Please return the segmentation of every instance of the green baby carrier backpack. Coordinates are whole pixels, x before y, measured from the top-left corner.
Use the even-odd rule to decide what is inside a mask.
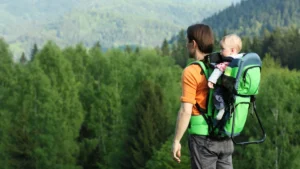
[[[226,90],[225,99],[225,112],[221,120],[215,119],[218,112],[213,103],[213,97],[214,89],[210,89],[207,99],[207,108],[201,108],[196,102],[196,107],[201,113],[201,115],[191,117],[188,131],[191,134],[203,135],[218,139],[230,137],[234,143],[243,145],[247,144],[260,143],[264,141],[266,137],[264,129],[256,111],[255,96],[258,94],[261,74],[261,67],[262,63],[260,57],[255,53],[249,53],[245,54],[240,58],[223,57],[218,53],[213,53],[205,57],[204,61],[197,61],[190,63],[200,65],[202,69],[200,73],[206,75],[204,76],[208,79],[214,68],[214,65],[226,61],[230,61],[223,74],[218,80],[216,87],[221,86]],[[244,128],[247,119],[250,106],[254,112],[262,132],[262,138],[254,141],[240,142],[235,141],[234,137],[240,135]]]

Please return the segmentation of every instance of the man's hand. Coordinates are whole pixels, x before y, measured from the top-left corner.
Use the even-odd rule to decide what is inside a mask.
[[[174,141],[173,144],[172,149],[172,153],[173,159],[179,163],[180,163],[181,159],[180,161],[181,153],[181,145],[179,141]]]
[[[208,87],[212,89],[214,88],[214,83],[213,83],[209,81],[208,83]]]

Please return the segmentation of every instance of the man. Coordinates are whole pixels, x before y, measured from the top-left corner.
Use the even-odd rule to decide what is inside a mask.
[[[207,84],[207,80],[204,74],[201,74],[201,66],[193,64],[185,68],[182,75],[182,89],[181,106],[178,115],[172,151],[173,159],[179,163],[181,154],[181,146],[180,141],[190,122],[191,116],[201,116],[201,112],[197,110],[196,102],[202,109],[206,109],[206,102],[209,89]],[[227,138],[219,140],[211,138],[205,134],[190,134],[188,141],[191,158],[191,165],[192,169],[232,169],[232,162],[233,144],[231,139]],[[202,24],[195,24],[187,28],[187,41],[186,46],[189,52],[189,55],[196,60],[203,60],[205,56],[213,51],[214,39],[213,32],[209,26]]]

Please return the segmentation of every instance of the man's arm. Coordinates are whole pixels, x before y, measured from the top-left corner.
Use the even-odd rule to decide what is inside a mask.
[[[181,106],[179,111],[178,114],[176,126],[175,133],[174,141],[176,141],[180,142],[181,139],[185,132],[187,128],[191,117],[193,104],[189,103],[181,103]]]
[[[201,69],[198,65],[191,65],[184,69],[182,76],[182,88],[181,105],[180,110],[179,110],[176,124],[175,135],[173,144],[172,149],[172,155],[174,159],[178,162],[180,162],[181,150],[181,148],[180,141],[184,134],[187,128],[190,121],[193,106],[196,102],[195,97],[196,99],[196,95],[197,85],[205,78],[204,74],[203,76],[199,76],[199,73]]]
[[[180,109],[178,113],[177,121],[176,125],[175,134],[174,140],[172,148],[172,152],[174,160],[175,160],[179,163],[180,162],[181,150],[181,146],[180,141],[185,132],[187,128],[191,117],[193,104],[189,103],[186,103],[182,102],[181,105]]]

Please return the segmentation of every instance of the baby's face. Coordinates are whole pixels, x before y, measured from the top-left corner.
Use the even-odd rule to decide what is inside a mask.
[[[221,45],[221,51],[220,52],[222,56],[226,57],[234,55],[238,54],[237,53],[235,49],[229,46],[222,44]]]

